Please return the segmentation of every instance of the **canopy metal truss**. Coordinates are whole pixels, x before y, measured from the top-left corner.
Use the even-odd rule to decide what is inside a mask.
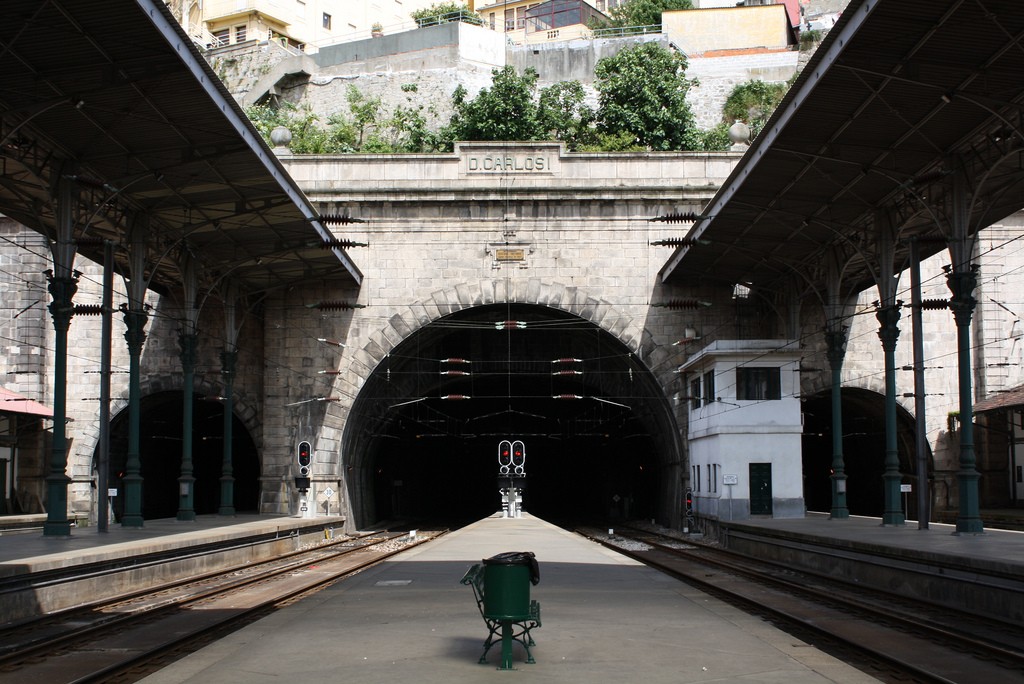
[[[335,237],[287,173],[161,0],[107,0],[87,3],[64,0],[6,0],[0,30],[0,212],[57,241],[60,221],[56,187],[63,181],[73,180],[73,231],[78,253],[102,262],[102,238],[126,247],[129,217],[145,214],[151,234],[145,268],[154,290],[167,290],[181,286],[180,252],[187,251],[199,261],[199,278],[208,287],[229,277],[245,293],[264,292],[310,278],[339,278],[359,284],[362,275],[341,247],[322,249],[322,243]],[[123,273],[129,272],[127,250],[119,249],[115,266]]]
[[[910,237],[922,237],[922,257],[941,251],[953,235],[957,175],[966,182],[968,236],[1024,207],[1024,161],[1022,157],[1024,86],[1024,15],[1017,0],[852,0],[759,136],[686,236],[711,243],[679,247],[660,271],[664,282],[744,283],[767,297],[793,290],[796,282],[806,291],[825,292],[830,260],[842,266],[841,299],[846,299],[877,283],[879,264],[894,263],[897,272],[907,267]],[[879,258],[893,244],[882,224],[895,228],[895,259]]]

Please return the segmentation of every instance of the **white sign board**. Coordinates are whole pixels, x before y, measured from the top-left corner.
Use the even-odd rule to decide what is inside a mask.
[[[738,475],[734,474],[723,474],[723,484],[728,485],[734,485],[738,484]]]

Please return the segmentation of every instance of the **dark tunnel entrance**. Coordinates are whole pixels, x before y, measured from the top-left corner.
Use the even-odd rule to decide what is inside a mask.
[[[884,511],[883,475],[885,468],[885,397],[872,391],[856,388],[842,388],[843,451],[845,471],[847,475],[847,505],[851,515],[881,517]],[[831,510],[831,483],[832,445],[831,391],[806,398],[803,403],[804,430],[802,441],[805,504],[809,511],[827,512]],[[916,493],[918,484],[915,469],[915,428],[913,416],[897,405],[897,446],[902,483],[912,484]],[[906,496],[906,515],[912,519],[916,516],[916,495]]]
[[[652,374],[623,343],[594,324],[567,313],[540,306],[519,304],[477,307],[434,321],[407,338],[382,359],[360,392],[347,423],[343,453],[357,526],[397,517],[474,520],[501,509],[497,454],[500,440],[522,440],[526,448],[525,479],[517,483],[523,490],[523,509],[548,520],[643,518],[664,517],[665,480],[677,478],[678,434],[668,403]]]
[[[174,518],[178,512],[182,441],[183,397],[181,391],[165,391],[143,397],[141,401],[140,440],[141,474],[143,478],[143,515],[144,519]],[[197,515],[216,513],[220,504],[220,481],[223,460],[224,404],[218,401],[204,401],[197,397],[193,404],[193,445],[194,509]],[[234,480],[234,508],[239,512],[258,510],[260,465],[255,444],[247,429],[237,416],[232,417],[232,467]],[[109,483],[111,487],[123,492],[122,477],[126,466],[128,445],[129,411],[125,408],[111,420]],[[119,496],[112,500],[115,517],[119,520],[123,512],[123,497]]]

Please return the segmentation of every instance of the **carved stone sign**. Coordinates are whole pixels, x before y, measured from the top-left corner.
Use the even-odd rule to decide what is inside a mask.
[[[541,172],[550,171],[552,167],[549,156],[544,154],[528,155],[515,153],[499,154],[472,154],[466,157],[466,169],[468,173],[480,172],[519,173]]]
[[[492,145],[477,143],[464,143],[457,146],[460,157],[460,171],[462,175],[535,175],[544,176],[557,175],[559,171],[560,146],[552,144],[548,145],[515,144],[503,145]]]

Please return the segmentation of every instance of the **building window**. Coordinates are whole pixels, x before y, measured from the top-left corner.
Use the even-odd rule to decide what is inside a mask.
[[[780,368],[776,367],[744,367],[736,369],[737,400],[781,400]]]
[[[331,28],[331,15],[327,13],[323,13],[322,18],[323,28],[330,30]]]
[[[704,404],[709,404],[715,401],[715,391],[714,370],[703,373],[703,379],[702,396]]]
[[[700,376],[696,376],[690,380],[690,391],[691,409],[697,409],[701,407],[701,381]]]
[[[235,28],[235,42],[238,43],[244,42],[246,39],[247,27],[244,25],[240,25]]]
[[[213,47],[218,47],[228,45],[230,41],[230,28],[224,28],[212,33],[214,40]]]

